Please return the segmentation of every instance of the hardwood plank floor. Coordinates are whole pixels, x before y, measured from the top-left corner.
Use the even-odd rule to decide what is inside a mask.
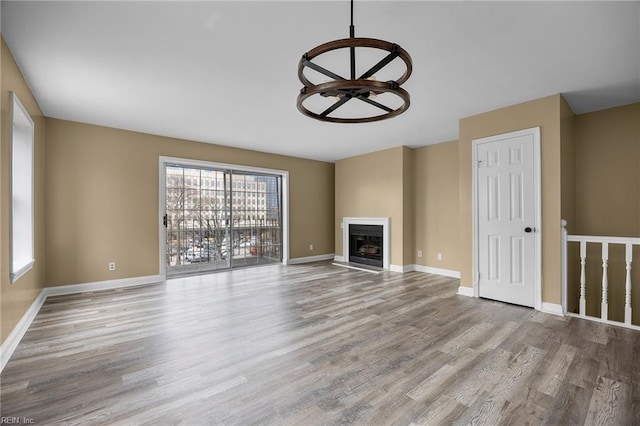
[[[416,272],[371,274],[320,263],[302,265],[274,265],[173,280],[154,285],[48,298],[2,373],[0,397],[2,415],[34,420],[32,424],[283,424],[415,424],[582,424],[623,425],[640,424],[640,332],[572,318],[563,318],[512,305],[456,295],[458,280]]]

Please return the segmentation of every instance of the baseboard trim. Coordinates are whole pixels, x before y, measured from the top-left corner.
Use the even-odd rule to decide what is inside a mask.
[[[457,294],[460,295],[470,297],[475,297],[474,294],[474,290],[472,287],[460,286],[459,285]]]
[[[344,256],[334,255],[333,261],[334,260],[336,262],[344,262],[342,263],[346,262]]]
[[[26,312],[0,347],[0,372],[2,372],[7,363],[36,316],[46,299],[46,295],[41,291]]]
[[[287,264],[290,265],[301,264],[314,262],[328,260],[335,260],[335,256],[332,252],[331,254],[327,254],[311,256],[288,259]]]
[[[447,277],[460,279],[460,271],[451,270],[440,268],[431,267],[420,265],[412,265],[415,271],[445,276]]]
[[[553,303],[543,302],[542,301],[541,311],[547,313],[555,315],[564,316],[562,305]]]
[[[452,270],[431,267],[420,265],[413,264],[405,265],[397,265],[391,264],[389,270],[393,272],[405,273],[414,271],[433,274],[447,277],[460,279],[460,272]],[[336,256],[334,260],[338,262],[343,260],[338,260],[338,258],[342,259],[342,257]]]
[[[43,289],[46,297],[50,296],[71,294],[114,289],[156,283],[164,280],[164,277],[160,275],[152,275],[123,279],[119,279],[87,283],[59,286],[47,287]]]
[[[403,273],[410,272],[414,270],[413,265],[402,265],[404,266],[399,265],[395,265],[391,264],[390,267],[390,271]]]
[[[124,279],[120,279],[87,283],[48,287],[43,288],[34,301],[2,345],[0,347],[0,372],[2,372],[10,358],[46,300],[48,296],[53,296],[112,289],[136,286],[155,283],[164,281],[164,277],[160,275],[153,275]]]

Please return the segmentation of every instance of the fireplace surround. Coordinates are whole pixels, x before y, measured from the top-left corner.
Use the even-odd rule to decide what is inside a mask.
[[[345,262],[358,263],[371,266],[377,266],[387,270],[390,270],[390,218],[352,217],[344,217],[342,222],[343,234],[343,258]],[[353,244],[356,251],[356,256],[349,255]],[[356,230],[355,235],[349,235],[354,233],[349,230]]]

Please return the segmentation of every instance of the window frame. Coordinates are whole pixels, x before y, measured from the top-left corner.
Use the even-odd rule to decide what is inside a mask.
[[[10,91],[11,112],[10,121],[10,145],[11,149],[10,160],[10,187],[9,238],[9,257],[10,281],[12,285],[33,268],[35,261],[35,169],[35,127],[32,118],[15,93]],[[24,250],[25,252],[30,251],[30,255],[20,257],[30,259],[17,265],[13,263],[16,256],[16,224],[16,216],[27,217],[21,224],[30,232],[27,238],[28,244]],[[25,155],[29,157],[25,162],[29,165],[28,182],[20,182],[24,176],[18,177],[15,172],[16,152],[27,151]],[[29,194],[24,199],[30,199],[29,212],[19,211],[16,215],[16,204],[14,195],[17,190],[23,190],[28,187]],[[25,138],[17,138],[17,126],[25,126]],[[26,145],[16,150],[18,143]]]

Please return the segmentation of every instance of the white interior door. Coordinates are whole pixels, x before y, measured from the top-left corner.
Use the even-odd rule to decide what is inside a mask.
[[[476,182],[477,196],[477,231],[478,295],[482,297],[536,308],[540,284],[539,278],[537,246],[540,240],[539,233],[539,197],[537,187],[539,164],[539,128],[490,137],[474,141],[477,164]]]

